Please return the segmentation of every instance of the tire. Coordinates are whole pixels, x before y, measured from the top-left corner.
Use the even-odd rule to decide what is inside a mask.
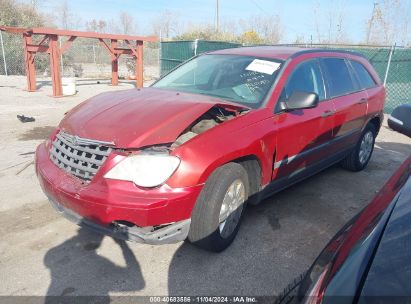
[[[249,185],[247,172],[242,166],[236,163],[228,163],[215,170],[208,179],[198,198],[192,213],[190,229],[188,236],[188,241],[197,246],[209,251],[216,252],[220,252],[227,248],[233,241],[239,229],[246,205],[247,200],[249,193]],[[227,208],[227,206],[232,207],[235,203],[230,204],[226,202],[241,202],[243,199],[228,199],[231,197],[238,197],[244,197],[244,202],[238,203],[238,208]],[[219,221],[227,215],[230,214],[225,221],[221,222]],[[231,213],[229,211],[224,212],[224,210],[236,210]],[[223,209],[223,202],[225,197],[226,199]],[[238,192],[240,194],[233,194]]]
[[[374,147],[376,135],[377,133],[375,128],[373,124],[368,124],[362,133],[360,138],[355,147],[345,159],[341,162],[341,166],[346,169],[351,171],[356,172],[363,170],[367,165],[372,155]],[[364,154],[364,150],[362,145],[364,141],[369,142],[363,145],[370,145],[369,150],[366,157],[362,157],[361,150]]]

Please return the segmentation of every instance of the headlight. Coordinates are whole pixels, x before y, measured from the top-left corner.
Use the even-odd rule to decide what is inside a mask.
[[[133,182],[137,185],[143,187],[155,187],[164,183],[175,171],[180,164],[180,160],[178,157],[160,154],[143,154],[139,155],[135,155],[127,157],[105,174],[104,178],[129,181]]]

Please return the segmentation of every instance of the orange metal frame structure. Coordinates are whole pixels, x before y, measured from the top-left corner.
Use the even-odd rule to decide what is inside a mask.
[[[70,46],[77,37],[96,39],[107,49],[111,56],[112,73],[111,84],[114,86],[118,85],[118,60],[121,55],[130,55],[134,57],[136,61],[136,87],[143,87],[143,42],[157,42],[157,37],[147,37],[89,32],[62,30],[50,28],[33,28],[29,29],[23,28],[1,26],[0,30],[12,33],[23,35],[25,64],[27,79],[27,91],[36,91],[36,77],[34,60],[37,52],[48,53],[50,57],[50,67],[54,97],[58,97],[62,96],[62,89],[60,61],[60,57]],[[43,36],[38,44],[33,44],[33,35]],[[58,39],[62,36],[69,38],[59,47]],[[122,48],[118,47],[119,41],[123,41],[128,48]]]

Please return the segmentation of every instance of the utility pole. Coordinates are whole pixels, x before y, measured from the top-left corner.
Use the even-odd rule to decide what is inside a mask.
[[[3,40],[2,31],[0,31],[0,41],[2,50],[3,62],[4,66],[5,76],[8,76],[7,65],[5,54],[5,52]]]
[[[219,32],[219,0],[216,0],[216,32]]]

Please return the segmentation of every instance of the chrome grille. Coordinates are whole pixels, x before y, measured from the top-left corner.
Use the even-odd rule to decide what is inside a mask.
[[[50,152],[50,159],[59,167],[71,174],[84,180],[90,181],[94,176],[105,161],[112,150],[113,143],[86,139],[71,135],[61,130],[56,136],[56,138],[53,142]]]

